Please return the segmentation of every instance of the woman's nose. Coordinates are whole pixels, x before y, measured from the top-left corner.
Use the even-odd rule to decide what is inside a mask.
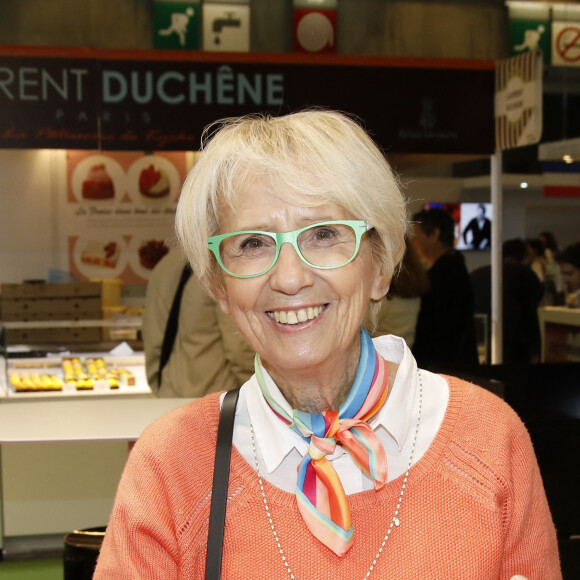
[[[273,289],[286,294],[297,294],[301,289],[312,285],[314,280],[313,269],[301,259],[294,247],[289,243],[283,243],[277,261],[270,273],[270,284]]]

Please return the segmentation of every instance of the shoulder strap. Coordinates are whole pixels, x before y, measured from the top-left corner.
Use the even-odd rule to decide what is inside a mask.
[[[206,559],[205,580],[219,580],[221,573],[221,567],[227,498],[229,472],[231,457],[232,439],[236,407],[239,393],[239,387],[226,393],[222,405],[218,428],[211,502]]]
[[[162,343],[158,375],[158,386],[161,387],[162,376],[162,372],[170,357],[176,339],[179,320],[179,315],[182,297],[185,286],[192,274],[192,270],[189,264],[186,264],[183,269],[181,275],[174,297],[168,318]]]

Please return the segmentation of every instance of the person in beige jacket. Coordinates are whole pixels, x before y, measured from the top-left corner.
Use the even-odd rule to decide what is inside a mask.
[[[153,270],[147,289],[142,328],[147,378],[150,388],[160,397],[200,397],[210,392],[231,389],[242,385],[253,373],[254,354],[232,321],[207,294],[200,286],[195,276],[191,276],[185,285],[181,301],[176,339],[168,361],[162,372],[162,379],[159,385],[159,367],[162,345],[169,314],[186,260],[179,250],[173,250],[162,259]]]

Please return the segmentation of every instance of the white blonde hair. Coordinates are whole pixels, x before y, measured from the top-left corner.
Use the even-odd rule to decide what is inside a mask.
[[[295,204],[312,207],[334,202],[355,219],[365,220],[375,227],[370,233],[374,259],[378,260],[389,279],[402,258],[405,246],[404,240],[408,225],[406,205],[400,190],[398,181],[382,153],[358,123],[344,114],[332,111],[311,110],[278,117],[250,116],[222,120],[206,128],[202,140],[202,153],[184,183],[177,209],[176,229],[179,240],[202,286],[214,297],[222,279],[221,269],[207,248],[208,237],[222,233],[220,229],[220,207],[227,204],[235,210],[238,190],[255,179],[265,180],[273,189]]]

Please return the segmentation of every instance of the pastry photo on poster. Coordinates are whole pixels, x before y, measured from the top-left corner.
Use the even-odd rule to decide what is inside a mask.
[[[155,153],[119,152],[109,153],[73,150],[67,152],[67,194],[63,209],[65,218],[62,237],[68,256],[70,274],[82,280],[94,278],[120,278],[126,284],[146,284],[153,268],[168,251],[174,235],[173,230],[175,212],[180,190],[187,171],[186,152]]]

